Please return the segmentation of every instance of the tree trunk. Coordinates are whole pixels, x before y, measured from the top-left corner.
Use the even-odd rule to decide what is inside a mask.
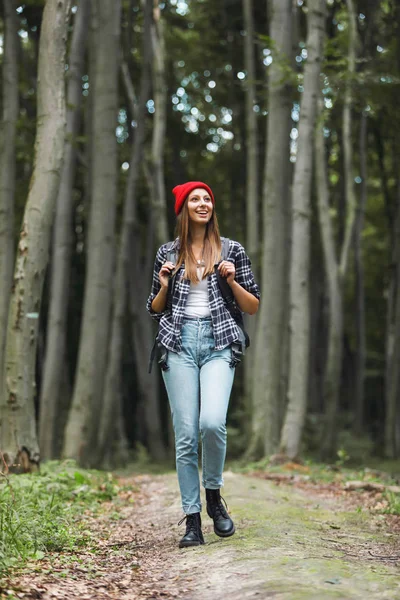
[[[345,216],[343,244],[341,250],[338,275],[340,291],[341,296],[347,271],[351,246],[353,238],[356,201],[352,168],[353,159],[351,135],[352,131],[351,110],[353,94],[352,90],[355,68],[356,34],[357,36],[356,21],[353,0],[347,0],[349,20],[348,65],[348,76],[345,93],[343,111],[343,139],[345,194]],[[339,323],[331,321],[330,328],[341,326],[342,330],[337,329],[336,332],[330,331],[329,336],[325,391],[324,395],[326,412],[321,442],[321,454],[324,459],[332,458],[336,450],[338,402],[339,398],[340,376],[343,336],[343,313]],[[343,300],[332,298],[331,307],[331,320],[338,309],[335,303],[340,304],[340,310],[343,311]],[[337,383],[330,385],[331,380],[330,376],[331,372],[333,377],[338,377]],[[330,364],[331,356],[333,360],[340,360],[340,364],[335,366]],[[330,352],[329,343],[341,345]]]
[[[257,126],[257,115],[254,109],[256,102],[256,87],[255,56],[253,12],[253,0],[243,0],[243,12],[245,33],[244,48],[245,68],[247,73],[245,93],[246,109],[246,224],[246,250],[253,264],[254,272],[258,271],[260,243],[259,226],[259,208],[258,204],[259,196],[259,171],[258,166],[259,160]],[[287,41],[284,39],[281,51],[286,52]],[[285,19],[285,14],[279,16]]]
[[[161,422],[159,399],[159,387],[158,378],[154,373],[148,374],[147,362],[154,338],[152,323],[149,317],[145,318],[142,311],[146,301],[147,294],[145,290],[149,289],[150,282],[146,281],[146,286],[139,280],[144,274],[151,274],[151,264],[149,263],[146,270],[132,271],[131,278],[131,292],[130,296],[131,316],[133,324],[133,343],[135,355],[140,393],[140,400],[143,406],[144,412],[147,446],[152,457],[157,460],[165,460],[166,454]],[[134,239],[134,253],[139,252],[138,240]]]
[[[154,11],[154,22],[152,30],[152,37],[154,57],[153,68],[153,85],[155,104],[155,112],[153,126],[152,153],[152,172],[149,177],[148,168],[146,175],[152,200],[151,222],[150,227],[154,234],[154,243],[148,243],[148,250],[145,263],[142,267],[142,273],[151,273],[151,262],[148,257],[153,256],[154,247],[158,247],[169,239],[167,216],[167,204],[165,195],[164,158],[164,151],[167,116],[167,90],[166,77],[164,27],[157,1]],[[131,300],[133,331],[133,342],[138,368],[138,376],[146,423],[147,443],[151,455],[156,459],[161,460],[166,458],[166,451],[162,433],[162,429],[160,409],[160,391],[158,370],[154,369],[149,377],[146,366],[143,362],[143,356],[141,348],[145,343],[146,351],[145,356],[148,356],[153,338],[153,325],[145,311],[145,295],[138,303],[139,297],[135,294]],[[168,441],[173,435],[172,419],[168,410]],[[172,456],[174,444],[168,443],[168,453]]]
[[[154,183],[154,189],[149,188],[152,195],[151,201],[153,214],[157,216],[154,220],[155,232],[155,239],[157,246],[168,241],[167,208],[165,191],[164,168],[164,149],[167,118],[167,88],[165,66],[165,58],[164,25],[160,15],[160,10],[157,5],[154,10],[154,21],[151,34],[152,39],[154,59],[153,66],[153,91],[155,106],[155,111],[153,121],[152,158],[151,156],[152,172],[152,180]]]
[[[76,138],[80,131],[82,96],[82,78],[84,66],[86,31],[90,5],[88,0],[80,0],[74,23],[69,60],[67,103],[67,134],[64,159],[53,234],[53,256],[51,272],[50,302],[47,327],[47,340],[40,407],[39,430],[39,441],[42,459],[56,458],[55,447],[63,433],[65,422],[60,422],[60,407],[62,383],[65,379],[67,309],[68,305],[71,254],[73,242],[73,190],[76,167]]]
[[[135,137],[133,142],[125,200],[114,293],[113,313],[107,369],[105,380],[104,397],[99,433],[99,449],[98,458],[101,462],[107,454],[117,431],[117,422],[114,415],[120,410],[122,400],[121,387],[121,373],[123,353],[123,341],[127,304],[127,295],[129,283],[129,272],[132,260],[132,237],[139,234],[135,231],[136,213],[136,191],[144,140],[145,128],[146,102],[148,98],[150,89],[151,49],[151,18],[152,4],[151,0],[146,0],[145,5],[143,40],[143,61],[140,90],[139,107],[134,106],[134,101],[132,95],[132,85],[126,65],[123,66],[123,75],[127,92],[131,102],[131,112],[135,114],[137,125]]]
[[[91,205],[88,244],[88,259],[82,322],[77,369],[72,404],[66,429],[63,453],[66,457],[74,458],[87,466],[97,463],[97,445],[108,356],[114,262],[114,243],[117,189],[117,145],[115,133],[118,104],[119,45],[121,2],[117,0],[111,3],[106,0],[94,0],[92,4],[92,22],[96,52],[95,69],[91,91],[93,95],[93,142],[95,150],[92,157]]]
[[[244,58],[247,75],[245,85],[246,139],[246,249],[252,263],[253,271],[258,280],[260,257],[259,202],[259,154],[257,126],[257,115],[254,109],[256,102],[255,37],[254,33],[253,0],[243,0],[243,11],[244,27],[246,34],[244,40]],[[245,371],[245,395],[246,429],[250,426],[251,406],[251,394],[253,386],[253,372],[255,352],[253,343],[248,352],[244,365]],[[246,319],[246,328],[251,339],[254,343],[257,326],[258,317],[256,316],[250,319]]]
[[[327,161],[322,124],[320,122],[315,135],[315,160],[318,203],[318,211],[323,251],[325,270],[327,280],[329,313],[327,355],[324,373],[323,394],[323,401],[325,407],[337,404],[340,386],[343,342],[343,311],[342,288],[338,264],[335,254],[335,245],[334,234],[330,214],[327,167]]]
[[[35,145],[35,164],[20,235],[8,321],[5,367],[5,382],[0,400],[0,429],[1,449],[8,465],[27,472],[37,467],[39,460],[39,449],[37,440],[34,405],[35,387],[35,368],[39,315],[44,278],[48,260],[50,235],[59,186],[64,148],[65,118],[65,105],[64,72],[69,2],[65,0],[47,0],[44,10],[41,31],[39,54],[38,82],[37,135]]]
[[[290,335],[289,328],[290,308],[289,304],[290,292],[290,279],[289,275],[290,271],[291,249],[291,184],[293,177],[293,165],[291,162],[288,173],[289,187],[289,198],[286,203],[285,210],[286,215],[285,220],[286,227],[285,258],[284,268],[285,278],[285,284],[284,301],[282,321],[283,325],[282,329],[280,379],[279,404],[279,429],[281,429],[283,423],[286,410],[289,377],[290,349],[289,345]],[[298,53],[300,38],[300,8],[296,0],[292,0],[292,38],[291,61],[290,65],[294,70],[297,64],[295,58]]]
[[[355,411],[354,432],[358,435],[362,434],[364,423],[364,390],[366,355],[365,307],[364,272],[364,268],[362,246],[362,234],[364,222],[364,216],[367,199],[367,114],[364,110],[361,116],[360,131],[360,174],[362,180],[355,224],[354,237],[355,271],[355,282],[356,308],[355,312],[356,324],[356,346],[355,389]]]
[[[132,340],[137,370],[138,384],[145,422],[147,446],[153,458],[157,460],[165,459],[166,451],[163,440],[159,400],[159,385],[156,373],[148,374],[147,363],[153,340],[153,326],[145,310],[146,294],[150,283],[146,280],[151,271],[151,260],[153,247],[154,230],[157,246],[168,241],[164,173],[164,148],[166,117],[166,99],[163,28],[157,6],[154,12],[155,22],[152,33],[152,44],[154,55],[153,82],[155,101],[155,119],[153,125],[152,156],[152,172],[145,168],[151,197],[151,207],[149,229],[147,233],[147,246],[145,265],[142,261],[141,246],[138,239],[139,232],[136,213],[134,229],[137,235],[132,237],[131,255],[134,259],[130,276],[130,312],[132,324]]]
[[[317,108],[316,104],[318,92],[325,31],[325,14],[326,8],[324,0],[311,0],[308,4],[308,33],[306,45],[308,56],[304,71],[304,87],[299,126],[299,142],[294,174],[292,209],[292,240],[290,274],[290,356],[288,402],[281,438],[281,451],[293,459],[299,453],[307,403],[309,344],[309,259],[310,237],[310,209],[313,137]]]
[[[386,343],[385,401],[385,423],[384,442],[385,456],[389,458],[398,458],[400,454],[400,438],[398,429],[400,388],[399,368],[400,356],[400,179],[397,185],[397,199],[390,274]]]
[[[18,69],[17,58],[18,52],[17,19],[15,7],[12,0],[4,0],[3,4],[4,16],[4,32],[3,75],[3,110],[1,135],[0,192],[0,283],[1,287],[0,300],[0,391],[3,384],[4,353],[6,340],[7,322],[14,264],[14,207],[16,163],[16,129],[19,110],[18,79]]]
[[[287,248],[287,220],[289,196],[289,144],[291,99],[289,85],[283,81],[282,63],[289,60],[291,46],[292,0],[275,0],[271,6],[270,36],[274,44],[273,62],[269,67],[269,73],[267,150],[264,171],[263,207],[263,251],[261,265],[262,301],[258,315],[258,328],[255,341],[252,400],[253,407],[251,441],[247,454],[248,458],[258,458],[276,451],[279,443],[279,399],[281,380],[282,343],[285,325],[283,321],[286,290],[285,255]]]

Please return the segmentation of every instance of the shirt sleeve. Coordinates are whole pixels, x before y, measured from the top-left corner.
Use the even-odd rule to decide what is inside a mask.
[[[153,277],[152,282],[151,291],[146,304],[146,308],[152,318],[159,322],[166,311],[166,309],[160,313],[154,311],[151,306],[154,299],[157,295],[161,288],[161,285],[159,279],[159,272],[162,266],[166,261],[166,245],[162,245],[158,250],[155,258],[153,272]]]
[[[259,301],[260,297],[260,291],[253,274],[251,266],[251,262],[244,249],[241,244],[237,243],[238,248],[235,257],[235,271],[236,269],[235,279],[244,289],[255,296]]]

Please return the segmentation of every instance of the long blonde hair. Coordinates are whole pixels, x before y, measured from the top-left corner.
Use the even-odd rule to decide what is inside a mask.
[[[197,273],[197,265],[192,248],[192,242],[190,232],[190,221],[187,203],[187,198],[177,218],[176,229],[176,235],[179,239],[179,251],[178,260],[175,269],[176,272],[184,261],[185,265],[185,270],[184,277],[188,279],[193,283],[199,283],[199,279]],[[214,265],[220,261],[221,257],[221,241],[217,216],[214,209],[211,218],[207,224],[204,242],[203,260],[205,265],[203,279],[214,271]]]

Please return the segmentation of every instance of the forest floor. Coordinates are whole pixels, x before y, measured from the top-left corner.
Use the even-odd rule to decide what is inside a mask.
[[[250,475],[239,474],[227,471],[223,493],[236,526],[236,535],[223,540],[214,534],[211,521],[203,510],[205,546],[180,550],[177,543],[184,532],[184,525],[178,527],[177,522],[182,517],[176,474],[126,476],[118,478],[119,489],[117,501],[106,502],[99,515],[84,515],[86,529],[90,534],[91,544],[78,550],[47,554],[39,561],[33,561],[1,581],[0,597],[16,599],[145,600],[155,599],[222,600],[240,600],[248,598],[287,600],[362,599],[400,599],[400,517],[380,513],[379,495],[365,492],[347,492],[340,486],[330,484],[320,485],[294,479],[291,483],[265,480],[262,473]]]

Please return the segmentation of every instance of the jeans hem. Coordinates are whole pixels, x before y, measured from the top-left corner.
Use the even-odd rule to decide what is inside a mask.
[[[223,481],[220,485],[212,484],[207,484],[203,479],[202,484],[205,489],[220,489],[222,486],[223,488]]]
[[[188,505],[182,505],[183,512],[186,514],[192,514],[196,513],[201,512],[202,508],[201,502],[200,504]]]

